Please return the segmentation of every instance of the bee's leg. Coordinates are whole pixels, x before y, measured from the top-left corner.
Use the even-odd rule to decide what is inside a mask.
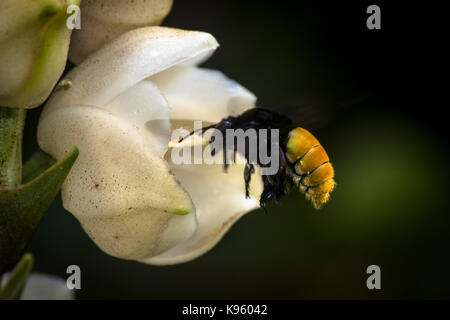
[[[225,146],[224,145],[222,152],[223,150],[223,170],[226,174],[227,173],[229,165],[228,160],[228,152]]]
[[[223,169],[225,173],[228,171],[229,164],[228,161],[228,152],[226,144],[226,137],[224,133],[223,140],[223,145],[222,149],[223,153]],[[225,131],[226,130],[222,130],[223,134]]]
[[[282,197],[286,194],[286,183],[285,178],[284,180],[282,176],[276,176],[276,178],[274,182],[274,188],[275,202],[278,203]]]
[[[215,138],[214,136],[210,138],[207,145],[209,146],[210,145],[214,142]],[[216,149],[212,149],[214,150],[211,150],[211,156],[215,156],[216,154]]]
[[[278,200],[286,194],[288,193],[290,187],[295,183],[294,178],[295,172],[294,172],[289,164],[284,152],[283,151],[280,146],[279,153],[280,158],[279,165],[279,172],[278,179],[279,177],[278,186],[278,191],[277,198]]]
[[[275,174],[269,175],[263,175],[264,190],[261,196],[261,200],[266,202],[273,199],[277,204],[281,198],[286,194],[288,187],[288,181],[285,170],[286,166],[284,155],[280,147],[279,160],[279,166],[278,170]],[[267,196],[265,200],[263,196]]]
[[[265,211],[263,212],[267,213],[266,204],[267,203],[272,199],[274,195],[273,191],[269,190],[265,190],[261,195],[260,200],[260,207]]]
[[[274,187],[273,180],[272,182],[271,176],[264,175],[262,176],[264,188],[262,193],[260,197],[260,206],[267,214],[267,211],[265,205],[270,201],[271,201],[276,194],[276,190]]]
[[[247,162],[244,171],[244,178],[245,184],[246,198],[249,198],[250,196],[249,191],[249,187],[251,179],[251,175],[254,173],[255,169],[254,170],[254,165]]]

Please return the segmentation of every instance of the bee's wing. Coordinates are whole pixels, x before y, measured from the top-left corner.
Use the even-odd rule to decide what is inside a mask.
[[[336,114],[343,111],[348,108],[361,103],[370,97],[367,93],[353,96],[352,98],[339,101],[316,101],[297,104],[297,106],[280,109],[280,111],[290,116],[294,124],[311,130],[320,129],[326,126]]]

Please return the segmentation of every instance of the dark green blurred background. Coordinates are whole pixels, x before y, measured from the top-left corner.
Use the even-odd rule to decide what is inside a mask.
[[[272,298],[277,299],[348,298],[450,298],[449,256],[450,238],[448,227],[450,220],[447,196],[449,152],[447,142],[444,138],[445,119],[436,115],[437,106],[423,94],[430,81],[424,73],[429,35],[423,29],[405,24],[411,16],[407,6],[379,3],[382,14],[382,29],[373,31],[366,29],[366,9],[370,2],[301,4],[288,1],[175,1],[174,8],[163,25],[211,32],[222,45],[205,66],[217,69],[246,86],[258,96],[258,104],[290,114],[297,114],[301,106],[314,104],[328,122],[313,132],[324,145],[334,164],[338,186],[326,207],[317,213],[298,192],[291,192],[279,205],[271,204],[267,216],[259,209],[243,217],[214,249],[195,261],[175,266],[157,267],[116,259],[101,252],[86,235],[74,217],[63,209],[59,197],[46,215],[30,247],[36,258],[35,270],[65,277],[67,265],[78,264],[82,271],[82,290],[76,291],[79,299],[108,298],[207,298]],[[30,154],[36,146],[33,137],[40,109],[29,112],[24,154]],[[372,264],[380,265],[382,291],[366,289],[366,267]]]

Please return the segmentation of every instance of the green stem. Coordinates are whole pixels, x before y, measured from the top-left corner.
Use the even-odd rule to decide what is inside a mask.
[[[14,187],[20,185],[22,178],[22,145],[23,131],[26,114],[26,110],[22,109],[5,107],[0,107],[0,188],[5,187]]]

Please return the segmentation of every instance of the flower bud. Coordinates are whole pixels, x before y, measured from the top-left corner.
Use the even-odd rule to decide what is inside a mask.
[[[81,29],[75,30],[72,39],[69,55],[69,59],[73,62],[77,64],[84,60],[87,56],[101,47],[106,43],[116,38],[120,35],[130,30],[145,26],[152,26],[159,25],[170,11],[172,6],[173,0],[83,0],[81,7],[81,18],[82,24]]]
[[[71,32],[72,30],[67,27],[67,20],[70,16],[67,12],[67,7],[73,4],[78,5],[80,0],[50,0],[40,1],[18,0],[2,0],[0,7],[0,106],[23,108],[33,108],[38,106],[47,98],[63,71],[66,63]]]

